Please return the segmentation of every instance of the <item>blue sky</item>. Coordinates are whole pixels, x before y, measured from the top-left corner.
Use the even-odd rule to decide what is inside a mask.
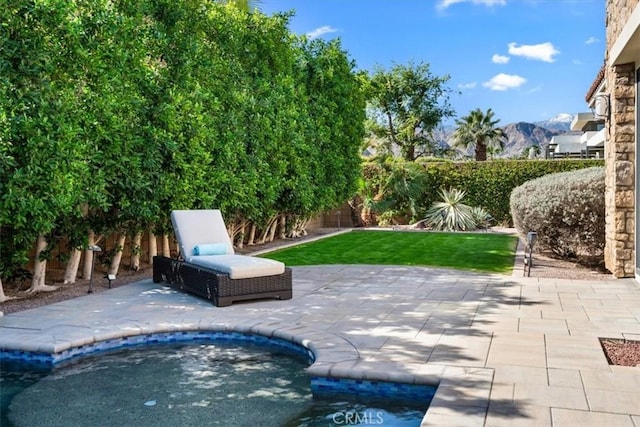
[[[340,38],[343,48],[359,69],[373,70],[377,65],[387,69],[395,63],[400,64],[427,62],[436,76],[450,75],[448,87],[456,92],[450,98],[458,116],[464,116],[474,108],[493,109],[501,125],[519,121],[533,122],[550,119],[560,113],[574,113],[588,111],[584,97],[603,63],[605,47],[605,0],[261,0],[258,4],[261,11],[269,15],[275,12],[295,11],[289,27],[293,33],[327,39]]]

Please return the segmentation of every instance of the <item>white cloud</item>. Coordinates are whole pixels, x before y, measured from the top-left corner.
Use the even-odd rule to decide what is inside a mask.
[[[509,50],[509,54],[516,56],[521,56],[528,59],[544,61],[545,62],[555,62],[554,56],[560,53],[553,45],[552,43],[548,42],[535,45],[522,45],[518,46],[517,43],[508,43]]]
[[[338,32],[338,30],[330,26],[326,25],[309,32],[306,34],[309,39],[313,39],[317,38],[326,34],[337,32]]]
[[[478,83],[474,82],[470,82],[468,83],[463,83],[458,85],[458,88],[461,89],[472,89],[476,87]]]
[[[491,78],[489,81],[483,83],[483,86],[495,91],[505,91],[511,89],[517,88],[521,86],[526,83],[526,79],[520,76],[516,75],[512,75],[501,73]]]
[[[592,36],[593,37],[588,38],[585,42],[585,44],[590,45],[590,44],[594,44],[599,42],[599,38],[598,40],[597,38]]]
[[[500,55],[498,54],[494,54],[492,57],[492,62],[498,64],[505,64],[509,62],[510,58],[507,56]]]
[[[503,6],[507,4],[507,0],[439,0],[437,8],[443,10],[455,4],[462,3],[471,3],[475,5],[484,5],[489,7],[496,6]]]

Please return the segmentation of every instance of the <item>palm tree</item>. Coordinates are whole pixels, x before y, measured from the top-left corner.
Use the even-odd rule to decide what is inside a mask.
[[[541,149],[540,145],[536,144],[534,144],[529,147],[528,156],[529,159],[534,159],[541,155]]]
[[[479,108],[472,111],[468,115],[456,120],[456,125],[458,126],[453,135],[454,146],[468,149],[473,147],[475,151],[475,161],[487,161],[487,147],[503,148],[506,135],[502,129],[497,127],[498,119],[493,119],[494,113],[491,108],[487,110],[486,114]]]

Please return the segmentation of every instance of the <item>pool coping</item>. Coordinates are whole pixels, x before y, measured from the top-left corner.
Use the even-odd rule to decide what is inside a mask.
[[[443,423],[456,405],[457,396],[460,389],[472,384],[474,396],[484,399],[473,399],[474,405],[464,409],[465,413],[484,419],[488,404],[494,370],[486,368],[465,368],[431,364],[367,361],[362,359],[356,347],[347,340],[337,335],[300,325],[282,325],[277,322],[225,323],[203,321],[197,325],[189,324],[149,324],[144,327],[133,325],[119,325],[110,331],[100,331],[71,339],[45,342],[38,340],[27,341],[0,339],[0,360],[29,359],[26,355],[22,357],[13,353],[32,353],[51,356],[53,366],[70,359],[128,346],[108,344],[121,339],[175,333],[215,333],[252,335],[284,341],[303,347],[313,353],[313,363],[305,370],[311,381],[314,377],[373,382],[382,382],[406,385],[422,385],[437,386],[435,393],[421,424],[426,426],[427,418],[437,413],[439,423]],[[452,422],[460,416],[452,415]],[[188,341],[175,341],[183,344]]]

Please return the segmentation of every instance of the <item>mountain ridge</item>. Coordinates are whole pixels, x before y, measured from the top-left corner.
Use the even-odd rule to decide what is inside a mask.
[[[540,148],[539,152],[543,155],[551,140],[554,136],[569,133],[574,116],[567,113],[560,113],[552,118],[547,120],[534,122],[518,122],[509,124],[503,127],[507,138],[504,151],[498,156],[503,157],[510,157],[527,156],[526,151],[532,146],[537,146]]]
[[[551,140],[554,136],[571,132],[570,126],[574,116],[567,113],[561,113],[556,116],[548,120],[533,122],[528,122],[522,121],[508,124],[500,127],[505,132],[507,139],[503,151],[495,155],[495,157],[502,158],[526,157],[530,147],[535,146],[539,147],[539,153],[543,155]],[[452,137],[455,128],[441,129],[435,136],[436,141],[440,144],[447,144],[450,148],[453,144]],[[468,155],[473,154],[469,151]]]

